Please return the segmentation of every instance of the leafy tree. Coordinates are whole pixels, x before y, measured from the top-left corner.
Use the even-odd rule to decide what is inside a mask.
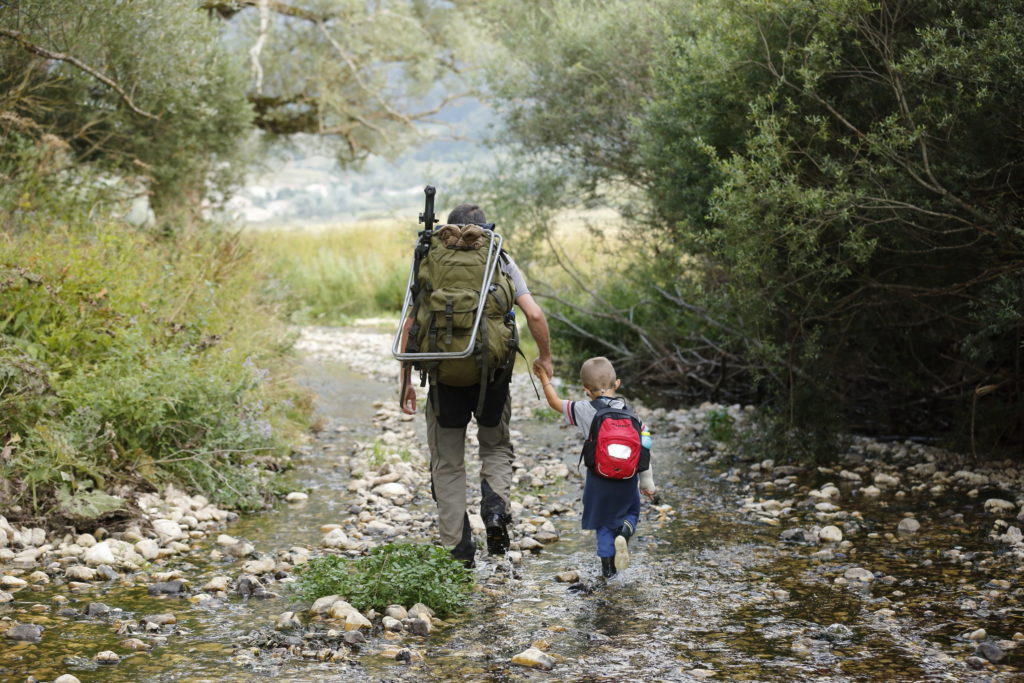
[[[622,4],[596,0],[540,11],[546,22],[524,28],[535,40],[553,43],[544,51],[519,50],[514,81],[494,77],[515,141],[537,158],[545,152],[570,160],[579,186],[606,197],[624,184],[643,192],[636,241],[651,259],[629,260],[622,275],[638,286],[592,300],[591,311],[565,313],[566,327],[590,347],[608,323],[635,365],[684,385],[723,385],[742,397],[757,378],[783,428],[808,429],[826,423],[904,434],[933,430],[1004,445],[1024,442],[1022,415],[1022,326],[1021,136],[1023,6],[1019,0],[906,2],[709,0],[671,8],[653,0],[634,4],[615,43],[624,56],[603,48],[573,49],[612,41],[611,17]],[[573,88],[579,78],[608,84],[620,63],[639,89],[616,88],[633,106],[613,97],[590,100],[591,87]],[[640,38],[652,51],[641,69],[630,59]],[[658,18],[645,37],[635,21],[653,11]],[[616,292],[610,282],[591,283],[596,294]],[[591,114],[602,102],[608,106],[608,123]],[[653,326],[634,324],[650,308]]]
[[[252,111],[245,97],[245,69],[218,39],[218,27],[186,0],[140,0],[130,3],[102,0],[77,3],[74,12],[58,0],[15,0],[0,14],[0,126],[10,135],[2,153],[9,158],[15,139],[49,139],[49,147],[63,149],[66,162],[88,163],[121,176],[148,179],[154,207],[164,213],[179,213],[182,207],[196,208],[210,189],[226,189],[235,179],[240,169],[230,163],[238,155],[239,143],[251,128]],[[57,162],[49,171],[64,167]]]

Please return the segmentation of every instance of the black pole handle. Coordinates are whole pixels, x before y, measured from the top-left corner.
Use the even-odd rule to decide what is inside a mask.
[[[424,212],[419,215],[419,222],[424,224],[424,228],[429,233],[432,229],[434,224],[438,222],[434,215],[434,198],[437,190],[432,186],[427,185],[424,190],[425,196],[425,207]]]

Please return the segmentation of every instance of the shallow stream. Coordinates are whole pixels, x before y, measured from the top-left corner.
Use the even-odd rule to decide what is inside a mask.
[[[579,531],[576,511],[552,518],[562,539],[525,558],[511,577],[482,555],[475,571],[479,589],[468,612],[425,638],[406,636],[401,644],[423,654],[423,660],[405,663],[377,654],[396,645],[373,632],[347,662],[322,662],[298,656],[252,652],[243,641],[252,630],[267,627],[279,613],[304,608],[281,587],[276,598],[249,601],[236,596],[195,604],[180,596],[151,597],[144,583],[109,582],[84,593],[68,593],[64,585],[22,590],[0,612],[20,621],[45,625],[41,643],[4,643],[0,658],[0,681],[50,680],[69,672],[83,681],[346,681],[350,680],[823,681],[1017,680],[1024,659],[1012,648],[999,666],[973,670],[963,664],[975,647],[963,634],[981,627],[1005,641],[1024,628],[1019,572],[995,588],[982,560],[968,565],[942,562],[939,553],[949,548],[992,553],[968,500],[950,500],[945,507],[928,498],[866,504],[853,549],[837,549],[830,558],[811,557],[819,548],[780,543],[779,528],[741,510],[747,489],[722,477],[732,460],[699,458],[670,437],[660,437],[655,450],[660,495],[659,508],[646,503],[638,534],[631,543],[635,565],[606,585],[597,578],[592,536]],[[304,381],[314,393],[325,427],[308,453],[299,456],[291,476],[295,488],[311,492],[308,501],[240,519],[225,531],[270,554],[297,545],[316,548],[322,536],[319,526],[350,513],[346,471],[336,467],[336,456],[354,439],[373,439],[374,402],[394,401],[395,386],[310,357],[303,366]],[[152,645],[151,651],[125,652],[118,614],[79,618],[57,616],[56,593],[70,597],[69,606],[81,610],[98,601],[133,617],[170,612],[177,620],[172,630],[137,636]],[[524,415],[514,424],[520,453],[564,451],[565,462],[575,468],[575,452],[566,447],[567,432],[551,422]],[[195,586],[232,569],[208,557],[209,541],[187,557],[161,561],[163,572],[179,568]],[[551,673],[513,665],[510,658],[535,643],[558,660]],[[579,499],[579,479],[573,477],[545,488],[540,495],[573,507]],[[923,531],[912,539],[886,537],[908,510],[915,512]],[[867,584],[835,582],[851,566],[867,567],[880,578]],[[116,650],[123,658],[115,667],[95,664],[92,655],[102,650]],[[563,571],[578,570],[584,581],[573,590],[553,578]],[[814,487],[836,478],[813,472],[799,483]],[[841,484],[844,510],[858,510],[859,502],[845,502],[849,488]],[[432,507],[427,491],[413,505]],[[948,506],[965,517],[942,516]],[[409,425],[422,433],[422,416]]]

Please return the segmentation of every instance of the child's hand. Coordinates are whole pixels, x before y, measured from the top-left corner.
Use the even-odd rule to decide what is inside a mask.
[[[641,493],[649,498],[653,498],[656,493],[656,488],[652,486],[653,487],[647,488],[640,488]]]
[[[542,384],[551,380],[545,369],[540,363],[535,362],[533,365],[534,374],[541,380]]]

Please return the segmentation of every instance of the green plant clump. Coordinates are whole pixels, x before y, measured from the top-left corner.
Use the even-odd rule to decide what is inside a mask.
[[[339,595],[360,611],[371,609],[382,610],[390,605],[399,604],[408,608],[418,602],[427,605],[443,618],[460,610],[468,600],[471,590],[472,580],[470,572],[446,550],[438,546],[401,543],[381,546],[371,550],[368,555],[354,559],[336,555],[329,555],[313,559],[301,568],[295,590],[304,599],[313,600],[330,595]]]

